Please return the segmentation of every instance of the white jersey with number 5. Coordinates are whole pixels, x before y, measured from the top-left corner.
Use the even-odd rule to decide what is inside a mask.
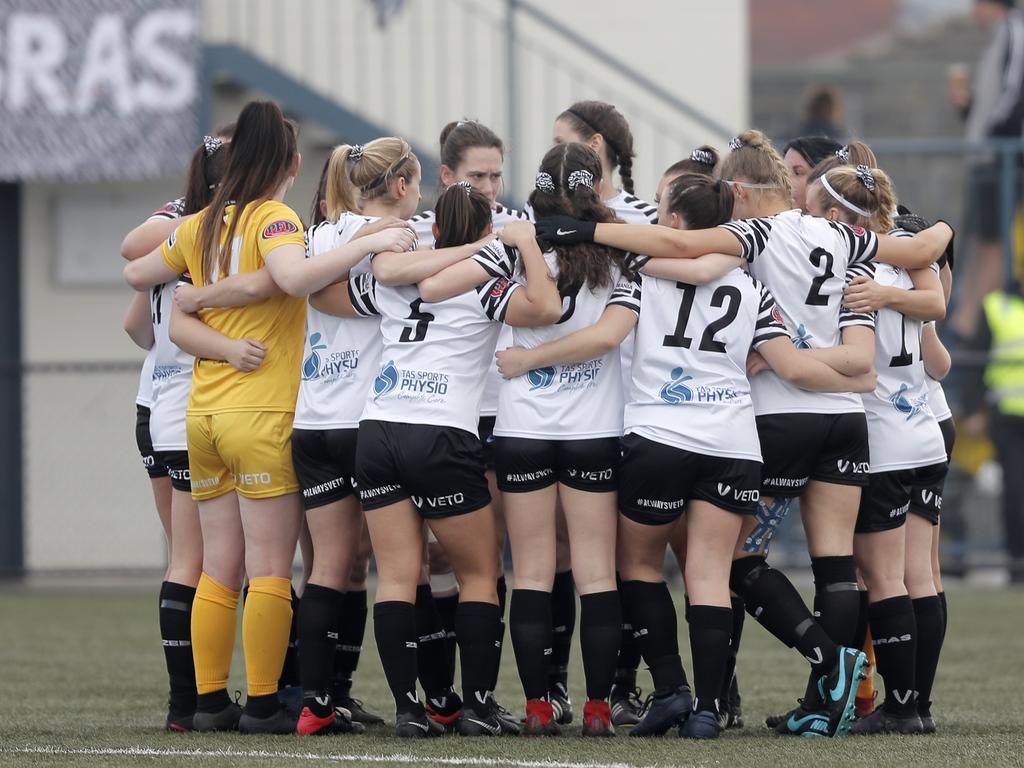
[[[644,276],[636,336],[636,353],[624,419],[625,432],[638,434],[651,440],[701,454],[762,461],[746,365],[748,352],[771,338],[789,336],[776,303],[767,289],[742,270],[737,269],[706,285],[699,286]]]
[[[310,305],[307,310],[305,347],[294,424],[299,429],[341,429],[357,427],[367,395],[378,370],[382,345],[377,317],[341,318],[319,312]],[[311,258],[348,243],[363,226],[376,219],[345,212],[337,222],[324,221],[306,232],[307,256]],[[351,269],[350,278],[370,271],[368,257]]]
[[[348,283],[354,308],[363,316],[381,315],[380,331],[383,341],[381,363],[365,403],[362,419],[454,427],[477,435],[480,403],[487,371],[492,362],[498,332],[512,294],[521,286],[511,280],[513,259],[500,241],[495,240],[475,256],[478,261],[487,263],[494,277],[475,289],[438,303],[423,302],[416,286],[386,287],[376,282],[370,274],[359,275]]]
[[[743,256],[750,264],[751,273],[772,292],[788,328],[794,332],[794,344],[800,348],[830,348],[841,343],[841,328],[854,325],[873,326],[873,316],[842,308],[843,291],[849,281],[860,275],[872,276],[874,269],[872,261],[877,249],[877,235],[864,229],[803,214],[794,209],[770,217],[739,220],[722,225],[739,239]],[[858,394],[808,392],[790,384],[770,370],[753,378],[751,387],[757,415],[783,413],[843,413],[864,411]]]
[[[867,418],[872,473],[926,466],[944,462],[946,457],[942,434],[929,403],[929,384],[921,353],[922,323],[893,309],[883,308],[877,313],[876,328],[875,365],[878,377],[875,391],[862,395]],[[914,286],[905,269],[879,263],[874,279],[881,285],[910,290]]]
[[[567,440],[622,436],[623,397],[619,350],[615,349],[602,357],[580,363],[548,366],[502,382],[494,436]],[[621,304],[631,307],[635,305],[638,286],[630,279],[620,276],[618,269],[612,268],[609,285],[596,289],[585,283],[570,290],[563,298],[563,315],[557,324],[533,328],[513,328],[514,345],[533,348],[594,324],[610,304]],[[558,271],[555,252],[547,252],[545,258],[550,272],[557,277]]]

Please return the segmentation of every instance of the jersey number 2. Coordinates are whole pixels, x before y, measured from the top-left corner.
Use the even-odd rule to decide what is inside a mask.
[[[829,297],[821,293],[822,288],[828,279],[834,277],[833,270],[834,256],[821,247],[813,249],[809,256],[811,263],[817,268],[822,268],[822,262],[824,258],[824,271],[822,275],[817,276],[813,279],[805,301],[806,305],[817,306],[824,306],[828,304]]]
[[[421,312],[422,298],[417,298],[410,303],[411,312],[407,319],[417,321],[414,327],[405,327],[400,336],[400,342],[407,343],[422,342],[425,338],[429,323],[435,319],[434,315],[428,312]]]
[[[715,340],[714,335],[727,327],[736,319],[740,307],[741,297],[739,289],[733,286],[719,286],[712,296],[710,304],[714,307],[722,307],[728,305],[724,315],[708,324],[702,336],[698,349],[701,351],[723,353],[727,351],[724,343]],[[673,334],[664,336],[663,346],[689,349],[693,340],[685,335],[697,288],[691,284],[676,282],[677,287],[683,292],[676,327]]]

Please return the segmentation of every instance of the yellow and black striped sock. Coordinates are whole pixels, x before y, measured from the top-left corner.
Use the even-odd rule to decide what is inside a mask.
[[[278,577],[257,577],[250,579],[247,597],[243,612],[243,635],[248,691],[250,697],[266,696],[276,694],[287,650],[292,617],[291,584],[289,579]]]
[[[239,592],[232,590],[203,573],[200,578],[193,603],[191,619],[192,648],[195,667],[197,693],[201,695],[226,690],[235,640],[236,620]]]

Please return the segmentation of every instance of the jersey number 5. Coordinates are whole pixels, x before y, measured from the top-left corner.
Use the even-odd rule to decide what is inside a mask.
[[[739,289],[734,286],[720,286],[715,290],[710,303],[712,307],[722,307],[727,305],[725,314],[708,324],[703,334],[698,349],[701,351],[723,353],[727,351],[724,343],[715,340],[714,335],[727,327],[736,319],[740,307],[741,295]],[[693,339],[685,335],[697,288],[691,284],[676,282],[677,287],[683,292],[676,327],[673,334],[664,336],[663,346],[672,347],[690,348]]]
[[[416,321],[415,327],[405,327],[400,336],[400,342],[407,343],[422,342],[425,338],[429,323],[435,319],[434,315],[428,312],[421,312],[422,298],[417,298],[410,303],[411,312],[407,319]]]

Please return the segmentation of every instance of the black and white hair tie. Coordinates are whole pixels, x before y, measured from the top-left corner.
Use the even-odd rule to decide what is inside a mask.
[[[691,153],[690,160],[694,162],[709,166],[715,166],[715,159],[712,153],[706,150],[700,149],[694,149]]]
[[[730,140],[729,145],[730,150],[738,150],[744,146],[744,141],[738,136]]]
[[[542,172],[538,172],[535,178],[535,186],[538,190],[548,194],[554,194],[556,190],[553,178],[550,173]]]
[[[865,165],[858,165],[856,168],[856,173],[858,178],[868,190],[870,192],[875,192],[876,188],[876,181],[869,167]]]
[[[574,191],[578,186],[582,185],[591,188],[593,187],[594,175],[589,171],[581,169],[570,172],[567,182],[567,186],[570,191]]]
[[[224,143],[220,137],[205,135],[203,138],[203,143],[206,157],[211,157]]]
[[[364,152],[364,146],[357,144],[351,146],[349,156],[348,158],[350,162],[357,163],[362,159]]]
[[[455,185],[463,189],[467,196],[471,194],[473,187],[471,183],[464,180],[457,181]]]
[[[835,155],[843,164],[849,164],[850,158],[850,153],[848,145],[843,145],[840,149],[836,150]]]

